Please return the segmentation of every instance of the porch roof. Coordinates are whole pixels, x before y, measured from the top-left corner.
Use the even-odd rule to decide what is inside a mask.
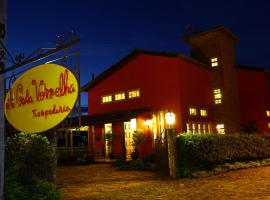
[[[135,109],[125,110],[113,112],[106,113],[93,115],[90,114],[90,115],[81,116],[81,125],[84,126],[97,124],[104,123],[129,120],[136,117],[140,114],[141,114],[152,111],[148,108],[138,108],[140,109]],[[68,118],[68,124],[69,128],[78,126],[78,117],[73,117],[75,118]]]

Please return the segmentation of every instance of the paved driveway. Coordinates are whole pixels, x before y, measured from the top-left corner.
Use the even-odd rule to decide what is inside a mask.
[[[165,200],[190,199],[194,200],[199,199],[228,200],[233,199],[238,200],[265,199],[270,200],[270,167],[243,170],[226,173],[216,176],[194,179],[181,179],[175,180],[149,172],[129,171],[119,171],[107,164],[101,164],[97,165],[82,166],[70,167],[58,167],[58,183],[63,194],[63,200],[121,200]]]

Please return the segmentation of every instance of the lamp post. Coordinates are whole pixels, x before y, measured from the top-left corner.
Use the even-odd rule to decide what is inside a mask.
[[[167,139],[168,153],[169,174],[172,178],[176,178],[176,157],[175,144],[176,140],[175,135],[175,130],[173,127],[173,126],[175,122],[175,115],[173,112],[169,111],[165,114],[165,120],[167,125],[166,132]]]

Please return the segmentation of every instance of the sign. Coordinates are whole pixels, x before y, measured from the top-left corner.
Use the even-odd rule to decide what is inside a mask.
[[[44,64],[39,66],[38,66],[31,69],[22,74],[13,84],[8,93],[5,99],[5,115],[10,124],[20,131],[27,133],[36,133],[45,131],[51,129],[65,119],[72,110],[76,102],[79,89],[77,80],[73,73],[66,68],[62,66],[54,64]]]

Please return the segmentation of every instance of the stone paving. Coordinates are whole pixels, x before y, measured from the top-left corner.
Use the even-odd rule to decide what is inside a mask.
[[[194,200],[198,199],[229,200],[251,200],[255,199],[266,200],[270,200],[270,167],[248,169],[230,172],[214,176],[194,179],[180,179],[174,180],[169,178],[152,172],[132,171],[119,171],[108,164],[98,164],[98,165],[59,167],[57,172],[59,186],[62,192],[62,199],[65,200],[147,200],[165,200],[190,199]]]

